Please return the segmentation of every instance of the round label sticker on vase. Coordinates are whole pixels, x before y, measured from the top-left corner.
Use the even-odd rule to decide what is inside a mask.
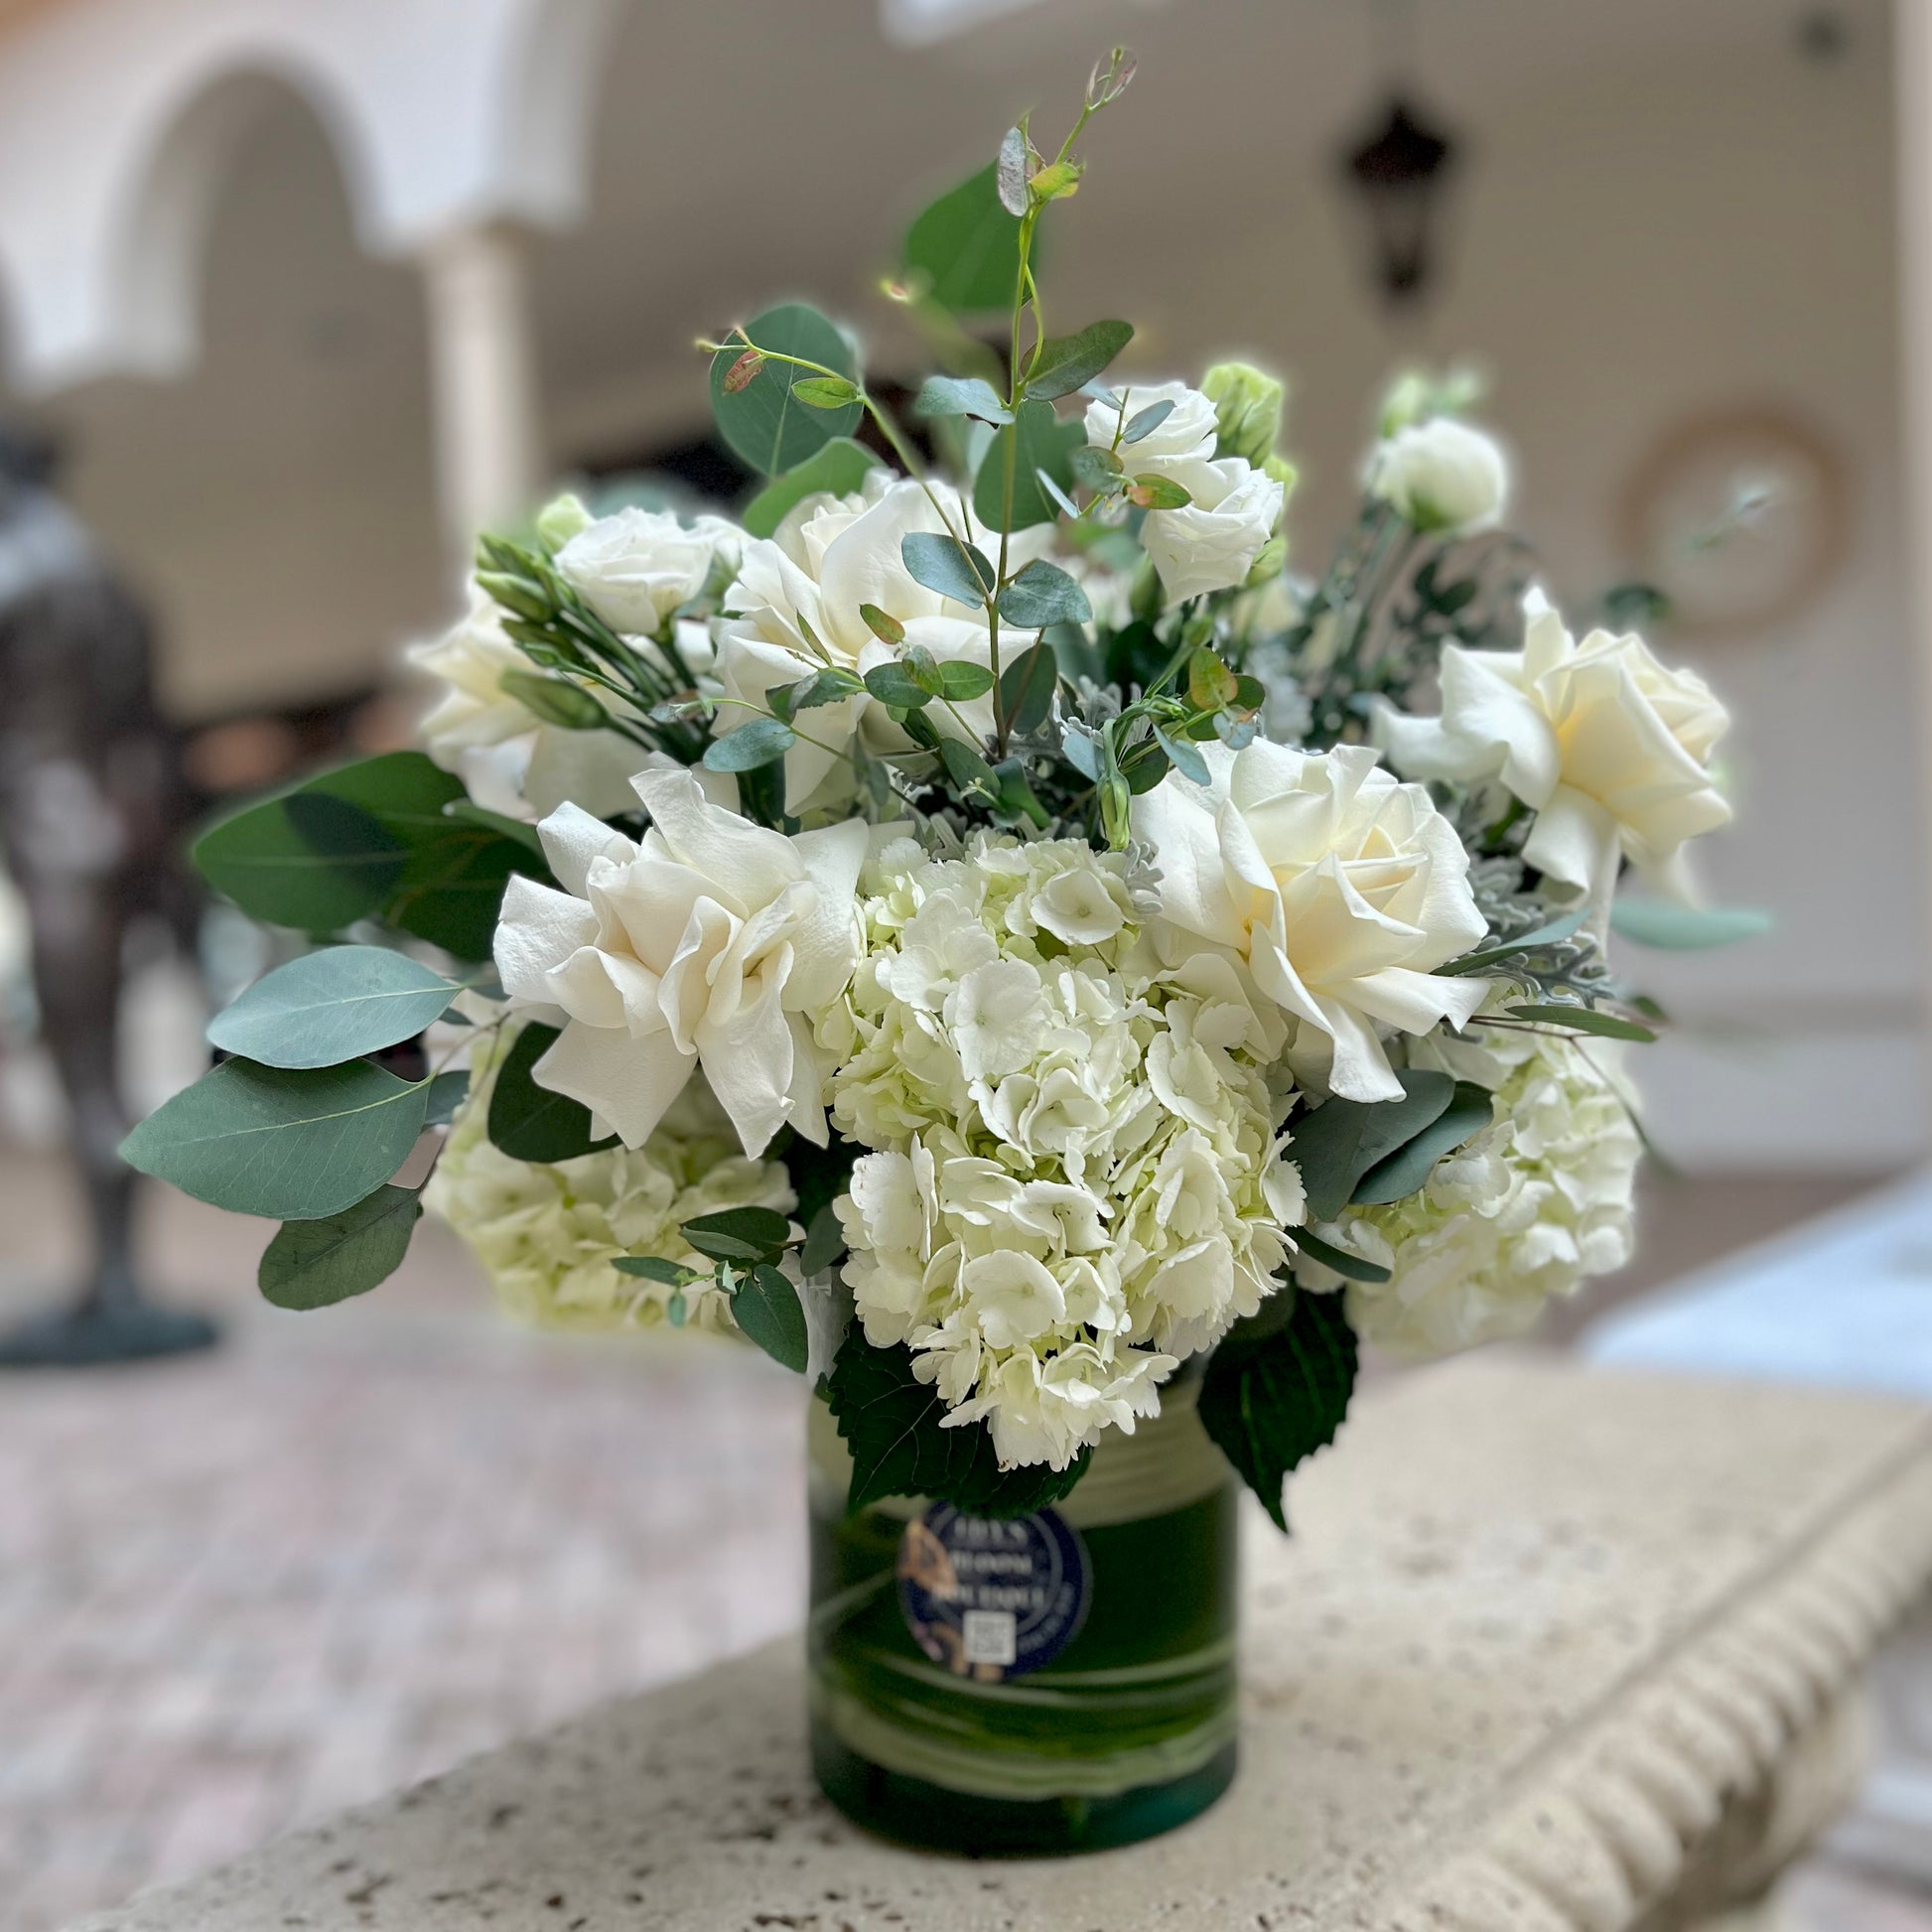
[[[967,1516],[948,1504],[934,1504],[908,1523],[900,1540],[897,1570],[902,1613],[914,1641],[931,1660],[959,1676],[992,1683],[1041,1668],[1070,1643],[1085,1620],[1091,1596],[1091,1571],[1085,1547],[1077,1532],[1052,1508],[1009,1520]]]

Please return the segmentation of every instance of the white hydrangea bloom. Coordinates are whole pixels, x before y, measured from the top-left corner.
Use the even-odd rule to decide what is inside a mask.
[[[907,1344],[951,1409],[948,1427],[986,1420],[1002,1464],[1066,1463],[1103,1431],[1158,1412],[1160,1380],[1260,1305],[1287,1253],[1281,1229],[1302,1217],[1301,1183],[1278,1134],[1288,1096],[1271,1093],[1263,1071],[1279,1057],[1286,1030],[1233,957],[1149,930],[1124,858],[1071,840],[1032,843],[981,834],[961,859],[931,859],[909,838],[885,847],[861,882],[867,952],[845,999],[820,1017],[817,1042],[840,1063],[829,1086],[835,1125],[868,1148],[839,1210],[853,1254],[846,1271],[869,1341]]]
[[[670,1286],[621,1273],[611,1264],[619,1256],[653,1256],[706,1269],[710,1265],[685,1244],[678,1229],[694,1216],[752,1204],[789,1213],[796,1201],[782,1164],[743,1157],[729,1121],[702,1079],[693,1080],[641,1149],[616,1148],[552,1166],[515,1161],[487,1141],[485,1125],[493,1072],[514,1034],[509,1030],[492,1055],[473,1067],[473,1092],[452,1128],[425,1199],[430,1209],[444,1217],[477,1255],[507,1312],[539,1325],[598,1330],[655,1325],[669,1318]],[[713,1329],[732,1327],[728,1297],[702,1282],[686,1292],[687,1323]]]
[[[534,822],[570,799],[599,817],[635,808],[629,780],[647,759],[637,745],[614,731],[571,731],[546,724],[499,685],[504,671],[530,671],[535,667],[502,628],[500,610],[486,594],[473,585],[466,616],[443,636],[411,647],[408,661],[442,682],[446,689],[421,724],[424,747],[437,765],[459,777],[474,802],[509,817]]]
[[[1519,1334],[1531,1325],[1549,1301],[1574,1295],[1585,1279],[1625,1266],[1633,1250],[1635,1177],[1643,1147],[1627,1099],[1614,1076],[1615,1043],[1496,1031],[1482,1043],[1440,1036],[1416,1043],[1410,1058],[1490,1087],[1495,1097],[1493,1126],[1438,1163],[1420,1193],[1389,1206],[1346,1209],[1339,1222],[1314,1231],[1393,1271],[1387,1285],[1348,1285],[1349,1319],[1363,1337],[1407,1359],[1433,1356]],[[1297,1263],[1298,1278],[1311,1287],[1340,1287],[1339,1278],[1306,1260]]]

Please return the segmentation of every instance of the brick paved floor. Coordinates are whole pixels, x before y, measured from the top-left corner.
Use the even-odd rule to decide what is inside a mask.
[[[673,1676],[794,1625],[803,1598],[798,1385],[749,1352],[689,1337],[618,1346],[522,1335],[497,1324],[455,1241],[426,1225],[403,1272],[372,1297],[317,1315],[287,1315],[261,1306],[251,1287],[262,1230],[159,1192],[146,1203],[146,1242],[165,1298],[221,1312],[231,1325],[221,1352],[127,1372],[0,1379],[0,1932],[42,1932],[157,1880],[192,1873],[306,1819],[372,1797],[610,1694]],[[71,1260],[64,1182],[51,1163],[0,1155],[0,1318],[42,1298]],[[1794,1894],[1789,1932],[1932,1932],[1932,1906],[1821,1867]]]

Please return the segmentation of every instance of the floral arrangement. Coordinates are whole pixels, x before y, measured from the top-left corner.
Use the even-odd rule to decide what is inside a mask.
[[[1120,371],[1135,332],[1119,320],[1049,334],[1035,259],[1041,226],[1083,178],[1077,142],[1132,74],[1119,55],[1097,67],[1071,134],[1048,157],[1023,121],[988,168],[919,216],[892,291],[942,366],[895,403],[848,334],[806,305],[783,304],[705,344],[719,434],[767,481],[735,517],[553,501],[524,534],[483,538],[465,619],[418,660],[443,686],[420,753],[389,755],[323,775],[216,825],[196,849],[207,879],[256,916],[328,942],[264,977],[211,1025],[224,1059],[133,1133],[127,1159],[209,1201],[282,1221],[260,1268],[271,1301],[310,1309],[369,1290],[395,1269],[426,1201],[452,1220],[519,1313],[568,1325],[731,1328],[813,1380],[853,1453],[852,1502],[927,1493],[983,1515],[1033,1510],[1070,1491],[1108,1431],[1132,1432],[1187,1376],[1209,1434],[1279,1521],[1285,1472],[1334,1435],[1364,1338],[1418,1356],[1521,1332],[1549,1301],[1627,1259],[1640,1138],[1618,1058],[1660,1016],[1612,970],[1613,926],[1691,944],[1724,928],[1684,903],[1683,848],[1729,817],[1710,764],[1727,718],[1696,675],[1664,667],[1630,631],[1574,628],[1530,584],[1526,549],[1501,533],[1508,470],[1456,384],[1405,377],[1385,401],[1358,518],[1318,579],[1288,570],[1282,384],[1239,362],[1184,384]],[[991,310],[1008,324],[995,351],[968,325]],[[448,1069],[395,1060],[426,1035]],[[1631,873],[1662,897],[1618,897]]]

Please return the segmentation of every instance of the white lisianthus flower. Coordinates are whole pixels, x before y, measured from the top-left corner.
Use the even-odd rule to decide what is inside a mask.
[[[1187,489],[1192,501],[1180,508],[1148,510],[1141,529],[1141,542],[1160,573],[1169,604],[1244,583],[1280,521],[1285,498],[1284,483],[1237,456],[1216,458],[1218,422],[1214,403],[1203,393],[1176,381],[1126,389],[1118,403],[1095,400],[1088,405],[1083,424],[1089,444],[1108,450],[1124,421],[1166,401],[1173,406],[1148,434],[1118,451],[1128,476],[1155,476]]]
[[[502,628],[500,610],[486,594],[473,584],[465,617],[444,636],[410,648],[409,662],[443,682],[446,688],[421,725],[424,747],[436,764],[460,778],[475,803],[505,816],[531,822],[571,799],[600,816],[632,808],[630,780],[647,756],[632,742],[613,730],[573,731],[546,724],[499,684],[504,671],[531,672],[535,667]],[[607,709],[619,702],[604,694]]]
[[[561,892],[519,877],[506,890],[495,941],[497,971],[512,1005],[563,1029],[532,1071],[537,1083],[589,1106],[601,1132],[616,1132],[629,1148],[643,1145],[700,1063],[750,1155],[759,1153],[785,1123],[823,1145],[826,1131],[807,1017],[840,997],[859,954],[853,894],[870,831],[858,820],[791,837],[755,825],[708,800],[690,771],[660,768],[640,772],[633,783],[653,822],[638,845],[569,804],[537,828]]]
[[[1446,1020],[1459,1027],[1477,1010],[1488,988],[1477,977],[1437,977],[1433,970],[1476,945],[1487,929],[1467,884],[1467,858],[1452,828],[1420,785],[1399,783],[1365,747],[1342,747],[1318,756],[1257,740],[1237,754],[1215,744],[1201,747],[1214,781],[1203,789],[1173,772],[1134,802],[1133,831],[1159,853],[1161,909],[1173,924],[1241,955],[1261,992],[1299,1023],[1289,1061],[1300,1079],[1321,1081],[1337,1096],[1376,1102],[1402,1093],[1377,1029],[1422,1035]]]
[[[1278,1132],[1291,1100],[1267,1084],[1287,1031],[1232,958],[1147,925],[1151,906],[1120,854],[1096,854],[1081,840],[1033,842],[980,834],[961,859],[931,860],[908,838],[885,846],[862,879],[867,953],[844,998],[818,1018],[817,1042],[838,1064],[829,1089],[840,1133],[878,1151],[860,1159],[839,1211],[852,1251],[846,1274],[870,1341],[904,1344],[948,1405],[947,1427],[986,1420],[1001,1463],[1067,1462],[1102,1432],[1158,1412],[1158,1384],[1183,1356],[1208,1346],[1271,1292],[1288,1250],[1282,1230],[1303,1217],[1302,1185]]]
[[[904,646],[922,646],[937,660],[991,664],[986,613],[920,585],[904,567],[900,543],[907,534],[961,532],[984,551],[999,549],[956,490],[940,480],[924,484],[875,469],[862,491],[845,497],[811,496],[792,508],[771,539],[747,541],[739,576],[724,595],[716,670],[726,700],[715,727],[722,734],[744,727],[772,686],[793,683],[830,664],[860,674],[896,659],[899,650],[877,637],[860,613],[868,603],[904,626]],[[838,755],[860,743],[873,752],[907,752],[912,742],[891,725],[885,709],[864,693],[813,709],[799,722],[815,744],[801,738],[785,755],[787,809],[795,812],[842,801],[852,790],[853,771]],[[1049,531],[1021,533],[1009,542],[1010,567],[1041,555],[1052,539]],[[991,733],[991,696],[957,707],[968,733]],[[1033,633],[1002,629],[1002,657],[1007,662],[1034,642]],[[930,721],[944,735],[961,729],[945,706],[933,706]]]
[[[1149,510],[1142,525],[1141,542],[1159,571],[1170,607],[1186,599],[1244,584],[1280,521],[1285,497],[1284,484],[1236,458],[1224,458],[1211,465],[1217,485],[1180,508]]]
[[[494,1070],[514,1035],[506,1028],[492,1054],[473,1054],[472,1090],[452,1128],[424,1197],[476,1254],[508,1313],[538,1325],[600,1331],[656,1325],[672,1318],[670,1285],[619,1272],[612,1264],[620,1257],[657,1257],[707,1271],[711,1263],[688,1247],[679,1229],[697,1215],[750,1205],[789,1213],[797,1202],[783,1164],[747,1158],[702,1077],[692,1081],[640,1149],[612,1148],[556,1165],[527,1164],[504,1154],[486,1139],[486,1117]],[[688,1326],[732,1329],[729,1298],[707,1281],[683,1291]]]
[[[1503,515],[1509,488],[1508,465],[1500,446],[1489,436],[1449,416],[1439,416],[1397,430],[1376,446],[1368,462],[1367,485],[1370,495],[1387,503],[1418,530],[1462,537],[1495,527]]]
[[[1626,1099],[1613,1077],[1615,1042],[1590,1041],[1587,1047],[1562,1037],[1500,1033],[1484,1043],[1439,1039],[1419,1043],[1413,1059],[1492,1088],[1493,1126],[1438,1162],[1420,1192],[1389,1206],[1353,1208],[1316,1233],[1392,1271],[1385,1285],[1347,1284],[1349,1321],[1364,1338],[1408,1359],[1433,1356],[1523,1333],[1551,1300],[1572,1296],[1586,1279],[1625,1266],[1633,1251],[1635,1177],[1643,1148]],[[1297,1279],[1318,1290],[1345,1286],[1327,1270],[1305,1258],[1297,1263]]]
[[[1685,896],[1682,848],[1688,840],[1727,823],[1732,813],[1711,778],[1710,757],[1729,724],[1727,713],[1696,673],[1663,667],[1638,635],[1591,631],[1579,645],[1541,592],[1526,597],[1525,648],[1517,652],[1478,652],[1448,644],[1442,653],[1442,714],[1435,720],[1409,718],[1384,705],[1376,711],[1375,732],[1397,768],[1417,776],[1472,783],[1495,779],[1537,814],[1523,857],[1546,876],[1604,905],[1613,892],[1619,859],[1627,856],[1668,891]]]
[[[593,522],[570,538],[555,555],[556,568],[615,632],[634,636],[657,636],[678,608],[699,596],[715,570],[734,572],[746,537],[733,523],[713,515],[700,515],[687,525],[674,513],[628,506]]]

